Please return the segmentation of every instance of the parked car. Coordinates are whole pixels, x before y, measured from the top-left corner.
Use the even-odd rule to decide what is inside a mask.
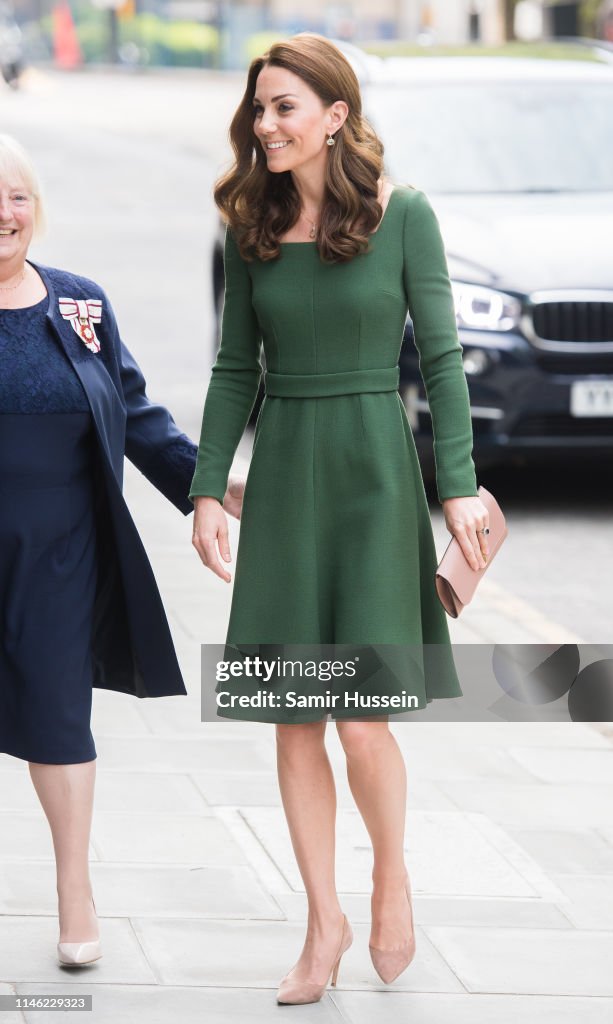
[[[24,60],[21,31],[14,18],[11,9],[6,5],[0,3],[0,72],[5,82],[13,87],[17,87],[24,65]]]
[[[415,185],[427,193],[437,214],[445,244],[470,397],[477,468],[512,461],[613,452],[613,66],[598,62],[494,57],[390,58],[363,87],[365,112],[385,143],[386,171],[395,182]],[[400,361],[402,394],[426,478],[433,473],[431,418],[408,317]]]

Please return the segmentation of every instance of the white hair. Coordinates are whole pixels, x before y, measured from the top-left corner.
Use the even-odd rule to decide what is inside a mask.
[[[39,236],[43,232],[46,222],[44,206],[39,179],[32,162],[25,148],[11,135],[0,133],[0,180],[5,180],[9,185],[23,184],[35,199],[35,216],[34,221],[35,235]]]

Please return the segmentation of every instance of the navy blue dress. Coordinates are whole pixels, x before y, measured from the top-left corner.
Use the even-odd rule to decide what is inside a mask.
[[[47,326],[46,317],[49,299],[27,308],[0,311],[0,752],[38,763],[78,763],[95,759],[96,751],[90,727],[93,676],[91,642],[97,570],[93,467],[95,438],[90,409],[84,389],[65,353]]]

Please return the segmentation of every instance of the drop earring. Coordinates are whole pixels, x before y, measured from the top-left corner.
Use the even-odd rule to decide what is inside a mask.
[[[330,134],[328,139],[327,140],[327,144],[328,146],[332,146],[335,144],[335,140],[334,135]]]

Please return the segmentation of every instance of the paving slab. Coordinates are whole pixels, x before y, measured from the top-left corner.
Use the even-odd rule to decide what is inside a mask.
[[[595,830],[607,843],[613,846],[613,825],[609,825],[604,823]],[[613,738],[613,729],[612,731],[612,740]]]
[[[505,995],[413,993],[406,995],[387,990],[377,993],[340,992],[332,997],[339,1009],[352,1024],[394,1024],[404,1021],[416,1024],[519,1024],[609,1024],[613,1016],[613,1000],[605,998]]]
[[[537,826],[562,830],[568,825],[573,830],[580,828],[595,828],[610,820],[613,803],[613,785],[592,786],[567,783],[563,785],[549,785],[542,783],[519,785],[510,782],[500,783],[496,781],[482,780],[467,783],[450,780],[439,783],[444,793],[463,809],[484,814],[505,827],[521,828]]]
[[[567,828],[551,829],[534,828],[528,829],[507,829],[508,834],[540,864],[544,871],[553,874],[561,873],[578,874],[613,875],[613,842],[607,841],[606,830],[598,830],[594,828],[577,829]]]
[[[421,926],[445,924],[450,923],[475,927],[520,927],[570,929],[574,926],[559,905],[540,899],[510,899],[450,897],[446,898],[425,894],[413,895],[414,921]],[[369,923],[371,918],[370,893],[340,892],[341,905],[351,921]],[[302,893],[273,890],[275,899],[289,920],[305,922],[308,910],[306,896]]]
[[[471,621],[471,627],[477,635],[481,643],[528,644],[534,644],[544,641],[543,631],[539,629],[529,620],[523,620],[510,619],[506,610],[493,608],[485,603],[485,598],[481,595],[481,607],[474,606],[470,608],[474,615]],[[556,637],[559,642],[563,642],[565,638],[556,630]]]
[[[0,758],[0,807],[6,812],[20,812],[25,811],[40,812],[40,804],[32,783],[26,763],[3,754]]]
[[[561,908],[563,912],[576,928],[583,930],[601,929],[605,931],[613,931],[613,881],[610,875],[553,874],[552,877],[569,899]]]
[[[421,786],[424,781],[438,781],[452,778],[458,781],[484,778],[507,780],[518,782],[531,782],[534,778],[534,772],[509,755],[507,749],[490,746],[447,746],[438,748],[436,758],[432,757],[431,751],[421,744],[411,744],[409,741],[406,745],[407,751],[407,773],[409,785]],[[401,747],[405,750],[405,744],[401,742]]]
[[[148,959],[165,985],[227,986],[276,989],[281,978],[298,958],[304,939],[304,923],[281,921],[276,923],[245,921],[162,920],[142,918],[132,922]],[[409,971],[394,986],[404,990],[441,991],[461,991],[462,986],[436,949],[418,927],[416,931],[418,951]],[[338,980],[338,988],[362,989],[378,988],[380,984],[372,965],[368,951],[369,926],[357,923],[354,929],[354,943],[342,959]]]
[[[268,1024],[271,1021],[285,1021],[288,1008],[277,1005],[273,994],[266,990],[242,988],[205,988],[145,985],[109,985],[97,986],[93,993],[93,1011],[86,1016],[87,1024],[175,1024],[179,1021],[183,1024]],[[347,1024],[347,1017],[327,995],[319,1004],[292,1007],[292,1018],[303,1024]],[[79,984],[38,986],[21,984],[16,987],[20,995],[54,994],[79,995],[92,994],[92,986]],[[27,1010],[24,1018],[7,1016],[7,1024],[24,1019],[29,1024],[49,1024],[50,1014],[45,1011]]]
[[[3,980],[8,978],[13,983],[56,983],[62,987],[74,981],[74,970],[60,966],[57,961],[56,948],[59,936],[57,918],[53,916],[7,916],[3,918],[0,934],[0,968]],[[79,969],[79,980],[89,986],[112,984],[156,984],[158,979],[148,962],[130,922],[122,918],[107,918],[101,921],[101,940],[104,957],[91,965]]]
[[[405,843],[406,860],[411,872],[411,884],[413,893],[491,897],[528,897],[564,900],[564,895],[547,878],[538,865],[501,829],[483,816],[441,811],[424,812],[413,811]],[[364,824],[357,809],[337,810],[337,887],[344,892],[369,891],[372,866],[372,852]],[[305,891],[294,857],[282,809],[274,807],[247,807],[242,814],[262,845],[294,891]]]
[[[91,874],[99,916],[126,916],[154,914],[158,916],[218,918],[278,918],[282,915],[275,901],[266,891],[250,867],[227,867],[180,865],[93,863]],[[57,910],[54,865],[42,863],[33,871],[31,865],[18,863],[0,864],[0,913],[31,915],[39,912],[55,914]]]
[[[190,864],[211,867],[243,865],[247,862],[245,856],[222,822],[215,818],[213,809],[207,809],[204,815],[157,814],[153,815],[144,813],[137,816],[126,813],[119,814],[97,813],[93,829],[93,839],[101,860],[113,862],[126,862]]]
[[[183,775],[177,772],[146,772],[137,768],[130,771],[110,771],[100,757],[96,780],[96,789],[94,801],[94,823],[98,812],[128,812],[135,815],[172,812],[180,814],[194,814],[201,815],[207,812],[207,804],[204,796],[188,775]]]
[[[54,862],[53,844],[47,820],[40,806],[30,811],[14,811],[0,810],[0,862],[23,861],[32,862],[41,861]],[[90,843],[89,856],[91,860],[97,860],[98,856],[95,845]]]
[[[210,805],[279,806],[281,802],[276,771],[254,771],[247,773],[243,771],[221,770],[202,773],[191,773],[191,777]],[[444,794],[436,784],[428,781],[420,781],[418,785],[409,780],[407,796],[407,810],[456,810],[453,801]],[[335,785],[338,808],[355,809],[355,803],[349,787],[343,765],[335,774]]]
[[[2,1024],[24,1024],[25,1018],[20,1010],[10,1011],[6,1010],[2,1012]],[[7,996],[12,996],[16,994],[15,986],[3,983],[0,983],[0,995]]]
[[[515,928],[498,929],[494,928],[438,927],[430,926],[425,929],[427,936],[467,990],[473,992],[556,995],[613,996],[613,931],[538,930]]]
[[[441,748],[460,751],[469,749],[493,747],[498,750],[523,747],[556,748],[564,750],[577,747],[607,751],[611,749],[610,740],[598,730],[591,728],[588,724],[575,722],[491,721],[485,722],[405,722],[396,724],[392,721],[391,726],[399,743],[409,756],[411,751],[419,746],[432,750]]]
[[[102,736],[96,742],[98,756],[103,760],[106,771],[117,770],[121,771],[140,770],[163,773],[200,771],[226,764],[230,767],[259,768],[272,767],[274,753],[266,744],[254,739],[249,742],[219,735],[215,736],[161,736]]]
[[[148,735],[151,731],[141,714],[143,700],[131,695],[125,694],[118,695],[104,690],[95,688],[93,692],[92,707],[92,729],[96,738],[106,734],[117,735]],[[173,698],[158,698],[161,703],[167,709]],[[118,696],[121,696],[121,704],[118,704]]]
[[[276,772],[254,770],[249,772],[229,770],[210,771],[205,773],[192,773],[192,779],[210,806],[218,805],[233,806],[279,806],[281,802]]]
[[[181,697],[171,703],[168,702],[162,706],[158,701],[149,701],[141,702],[139,714],[149,733],[156,735],[175,736],[195,735],[205,743],[208,741],[209,735],[206,724],[201,721],[201,709],[200,692]]]
[[[542,782],[570,783],[613,786],[613,746],[608,749],[587,749],[578,745],[563,750],[544,747],[534,748],[511,746],[508,752],[511,758]]]

